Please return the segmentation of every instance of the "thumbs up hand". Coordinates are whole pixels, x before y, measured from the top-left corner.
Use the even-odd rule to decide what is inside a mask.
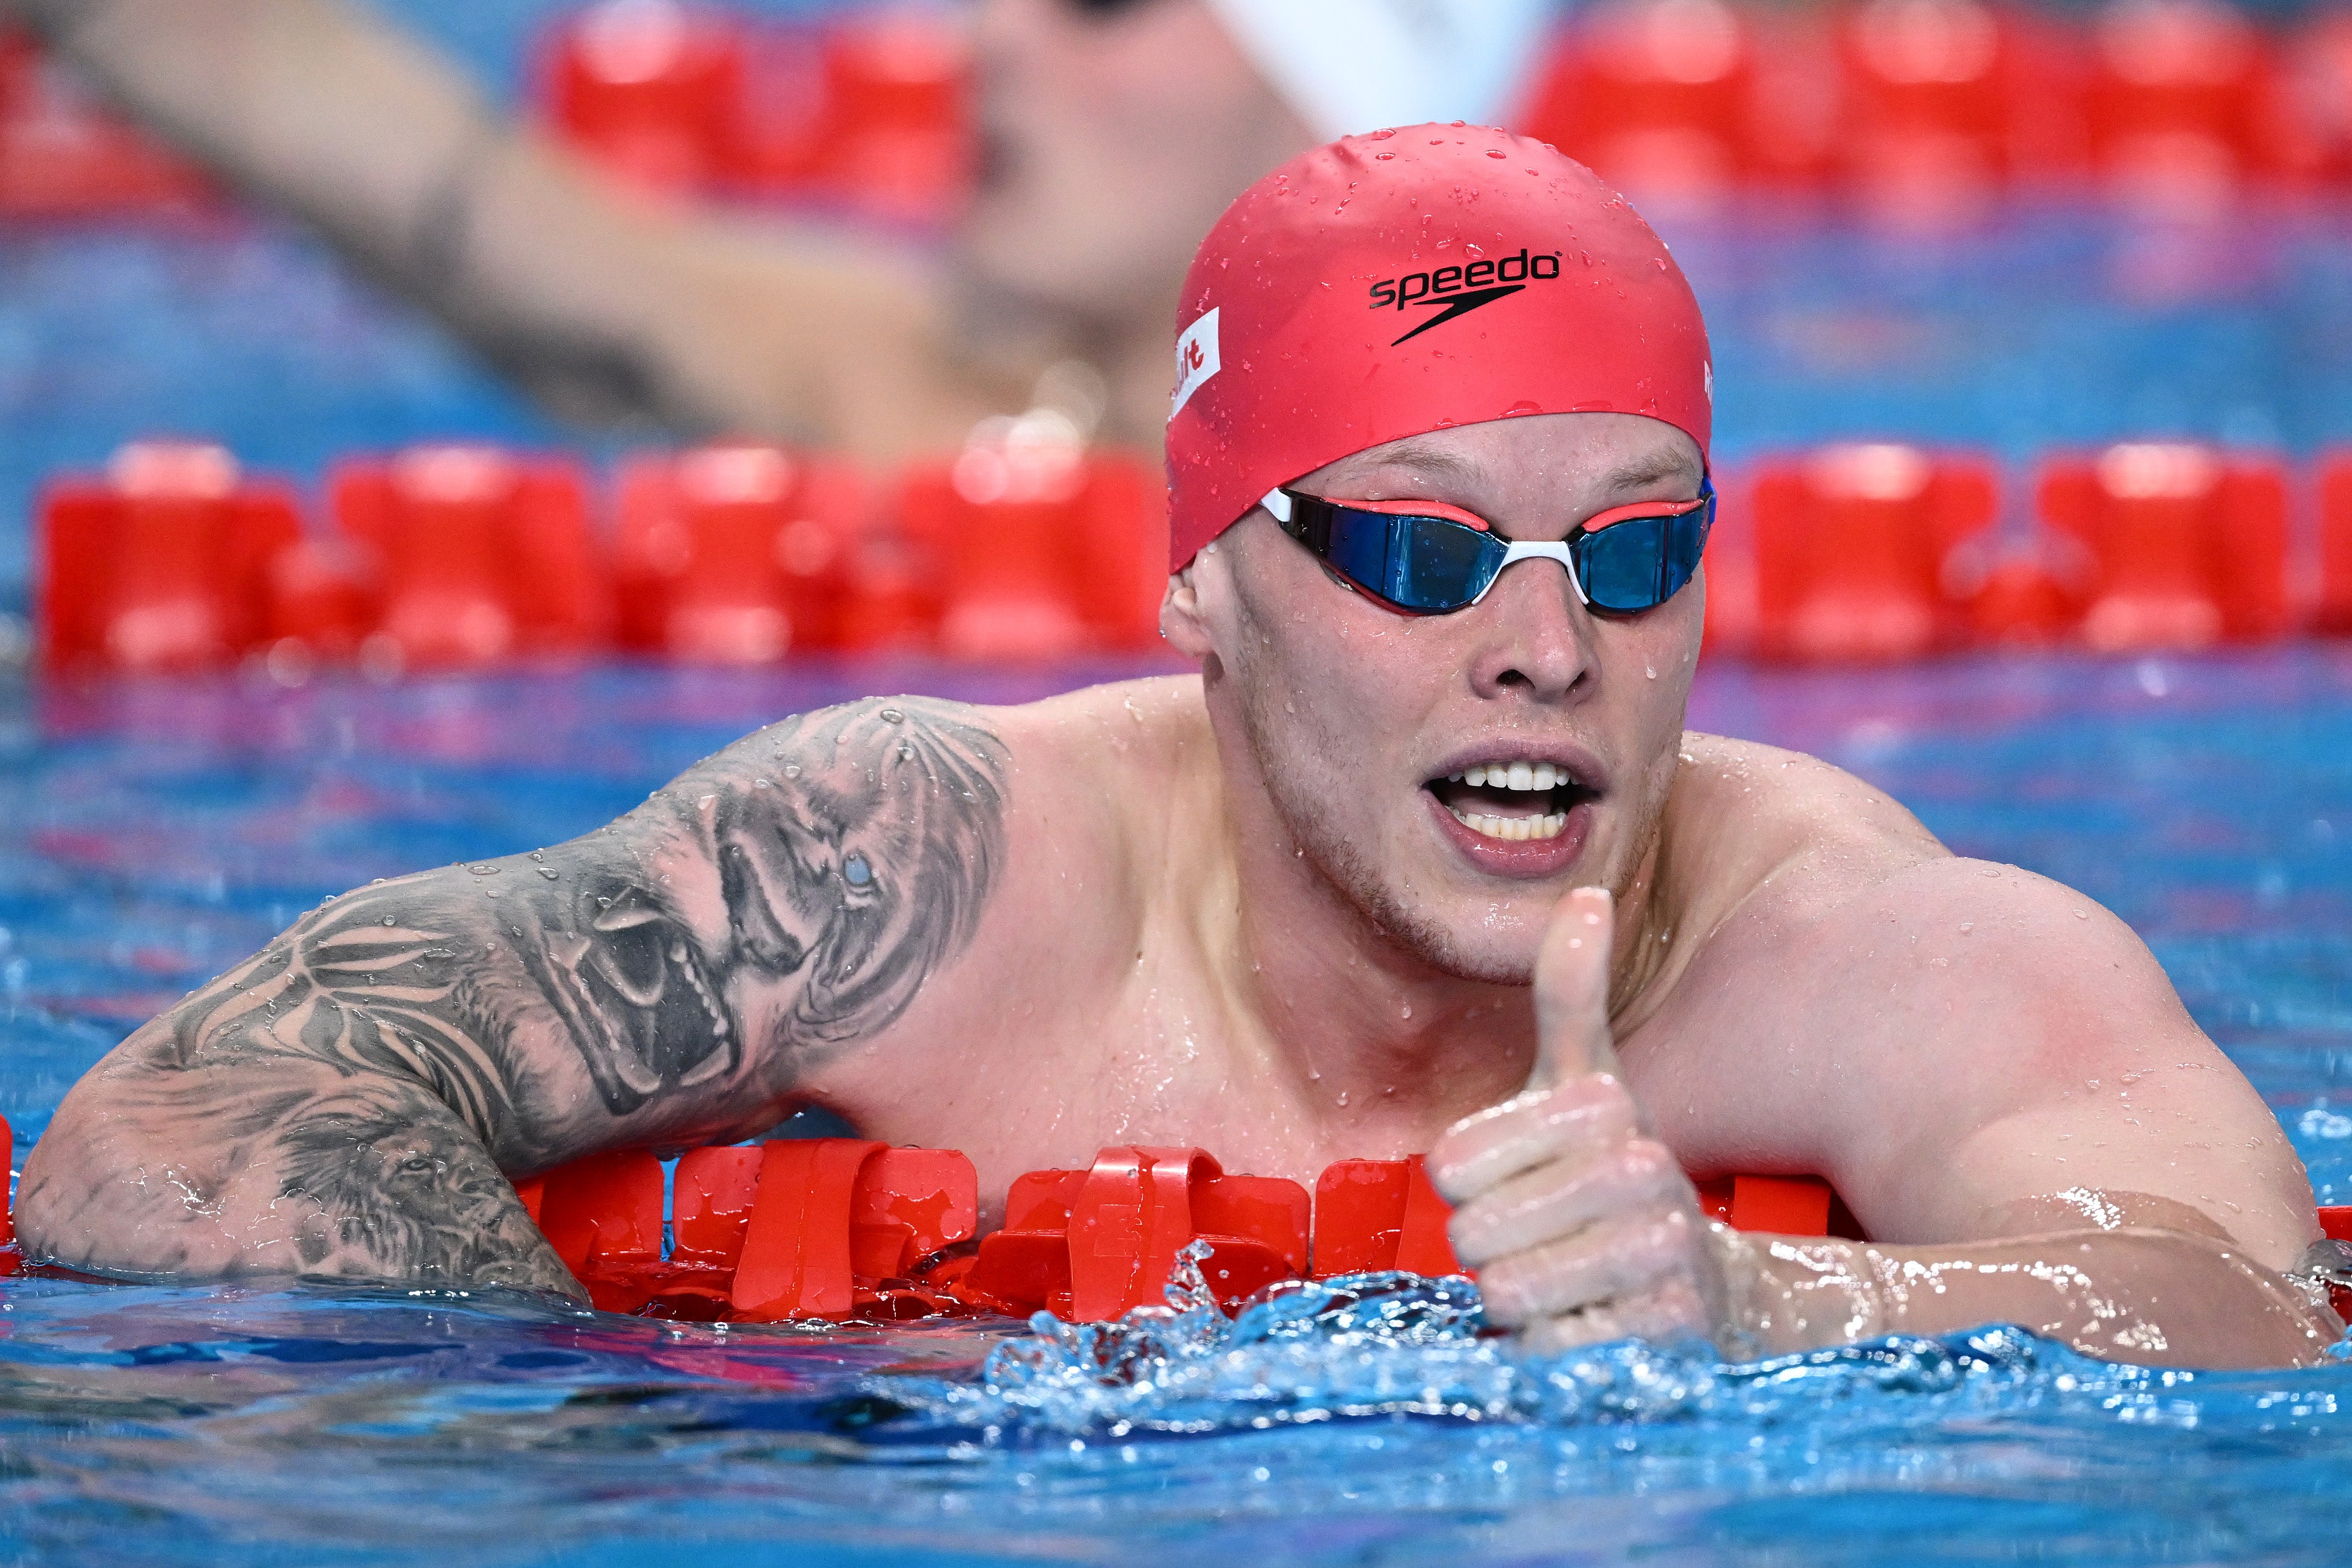
[[[1622,1082],[1608,1028],[1608,996],[1613,920],[1611,896],[1601,888],[1581,888],[1563,899],[1544,938],[1536,967],[1537,1058],[1527,1089],[1452,1127],[1426,1157],[1431,1181],[1455,1207],[1449,1231],[1458,1259],[1478,1273],[1488,1319],[1519,1330],[1524,1342],[1543,1350],[1637,1335],[1662,1343],[1727,1333],[1724,1268],[1691,1184]]]

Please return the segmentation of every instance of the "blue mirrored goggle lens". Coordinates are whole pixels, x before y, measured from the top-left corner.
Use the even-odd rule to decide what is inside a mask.
[[[1446,519],[1392,516],[1342,507],[1332,507],[1325,559],[1336,570],[1360,587],[1399,607],[1424,613],[1457,610],[1475,601],[1492,578],[1507,549],[1492,536]]]
[[[1679,516],[1629,519],[1577,538],[1570,549],[1588,599],[1593,608],[1614,613],[1635,613],[1664,603],[1690,581],[1701,559],[1712,517],[1712,505]]]
[[[1488,587],[1508,551],[1507,542],[1451,519],[1382,514],[1296,497],[1294,506],[1315,508],[1316,523],[1299,533],[1330,567],[1360,587],[1401,609],[1422,613],[1444,613],[1467,607]],[[1569,548],[1589,602],[1604,612],[1633,613],[1656,607],[1685,587],[1698,568],[1714,511],[1711,504],[1681,516],[1627,519],[1594,534],[1578,535]]]

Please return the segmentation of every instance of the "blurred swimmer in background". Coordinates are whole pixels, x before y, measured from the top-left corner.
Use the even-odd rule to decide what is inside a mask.
[[[1506,108],[1550,12],[1547,0],[983,0],[973,15],[982,171],[972,202],[946,246],[925,256],[871,238],[636,197],[531,128],[499,116],[452,64],[345,0],[0,0],[124,110],[204,161],[236,188],[307,220],[370,275],[420,303],[555,412],[581,421],[645,423],[685,436],[748,435],[824,444],[877,462],[961,444],[978,420],[1030,408],[1043,375],[1096,438],[1157,454],[1167,393],[1166,334],[1192,247],[1229,202],[1260,175],[1317,142],[1350,131],[1430,120],[1492,120]]]

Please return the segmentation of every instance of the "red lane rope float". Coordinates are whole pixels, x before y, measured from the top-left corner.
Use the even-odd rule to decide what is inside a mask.
[[[593,1155],[517,1186],[527,1209],[602,1310],[701,1321],[887,1321],[940,1314],[1050,1311],[1067,1321],[1103,1321],[1157,1300],[1183,1247],[1206,1242],[1202,1271],[1228,1313],[1272,1281],[1395,1269],[1433,1276],[1465,1272],[1446,1239],[1451,1208],[1430,1183],[1421,1160],[1345,1160],[1326,1168],[1312,1193],[1290,1180],[1229,1173],[1199,1148],[1121,1145],[1103,1149],[1088,1169],[1026,1172],[1010,1185],[1003,1228],[979,1241],[976,1175],[959,1151],[890,1147],[866,1139],[814,1139],[692,1150],[679,1160],[672,1183],[666,1255],[661,1164],[645,1150]],[[1862,1234],[1829,1185],[1816,1178],[1735,1176],[1700,1184],[1701,1208],[1739,1228],[1807,1236]]]
[[[2321,1207],[2317,1212],[2324,1234],[2331,1239],[2352,1242],[2352,1206]],[[2330,1285],[2330,1295],[2333,1307],[2339,1316],[2352,1323],[2352,1287]]]
[[[1006,1226],[983,1241],[972,1268],[960,1281],[959,1299],[1016,1314],[1046,1309],[1071,1321],[1107,1319],[1157,1298],[1182,1248],[1197,1239],[1211,1247],[1202,1269],[1218,1300],[1230,1312],[1268,1281],[1302,1275],[1307,1266],[1310,1205],[1305,1189],[1283,1178],[1225,1175],[1214,1158],[1197,1149],[1128,1145],[1104,1149],[1089,1171],[1035,1171],[1016,1178],[1008,1195]]]
[[[1090,1169],[1030,1171],[1011,1184],[1003,1227],[978,1243],[977,1174],[964,1154],[856,1139],[809,1139],[692,1149],[677,1160],[666,1204],[663,1162],[646,1149],[600,1152],[515,1184],[519,1199],[600,1311],[701,1322],[881,1321],[989,1312],[1020,1316],[1044,1308],[1068,1322],[1103,1321],[1157,1300],[1183,1247],[1207,1242],[1202,1270],[1228,1315],[1278,1280],[1399,1270],[1432,1276],[1464,1273],[1445,1232],[1452,1210],[1427,1178],[1423,1159],[1337,1161],[1319,1176],[1314,1194],[1287,1179],[1229,1174],[1200,1148],[1122,1145],[1102,1149]],[[1820,1177],[1731,1175],[1697,1183],[1701,1211],[1742,1231],[1864,1239],[1843,1200]],[[0,1207],[0,1277],[23,1269],[9,1210]],[[2316,1210],[2326,1236],[2352,1242],[2352,1206]],[[0,1168],[14,1168],[13,1129],[0,1117]],[[2352,1289],[2331,1288],[2335,1310],[2352,1322]]]
[[[979,660],[1139,651],[1155,645],[1167,521],[1155,474],[1126,455],[1079,448],[1065,420],[987,420],[963,450],[871,476],[814,453],[740,442],[632,457],[604,480],[575,459],[470,444],[427,445],[336,464],[321,510],[284,481],[246,474],[225,448],[168,440],[126,444],[103,474],[53,476],[37,507],[35,612],[45,673],[215,669],[250,657],[289,685],[320,663],[353,660],[377,674],[623,651],[703,663],[762,664],[808,652],[925,651]],[[1800,664],[1903,661],[1969,647],[2070,644],[2115,654],[2273,643],[2294,633],[2352,637],[2352,447],[2293,466],[2273,453],[2174,443],[2123,442],[2095,452],[2046,454],[2026,486],[1987,455],[1874,442],[1759,456],[1718,474],[1725,505],[1708,548],[1707,647]]]

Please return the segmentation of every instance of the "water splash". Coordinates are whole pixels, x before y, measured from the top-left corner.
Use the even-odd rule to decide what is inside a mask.
[[[1206,1249],[1196,1244],[1181,1256],[1166,1291],[1169,1305],[1135,1308],[1116,1322],[1069,1324],[1041,1312],[1024,1334],[996,1345],[974,1379],[876,1377],[873,1390],[908,1408],[913,1425],[982,1431],[991,1442],[1142,1434],[1200,1435],[1388,1416],[1548,1427],[1704,1422],[1748,1425],[1869,1417],[1874,1404],[1891,1419],[2011,1411],[2050,1399],[2102,1407],[2121,1419],[2165,1420],[2165,1408],[2201,1375],[2096,1363],[2020,1329],[1997,1326],[1937,1339],[1904,1336],[1748,1364],[1726,1364],[1705,1345],[1663,1348],[1631,1341],[1538,1356],[1486,1325],[1475,1281],[1386,1271],[1275,1285],[1230,1322],[1217,1309],[1198,1265]]]

